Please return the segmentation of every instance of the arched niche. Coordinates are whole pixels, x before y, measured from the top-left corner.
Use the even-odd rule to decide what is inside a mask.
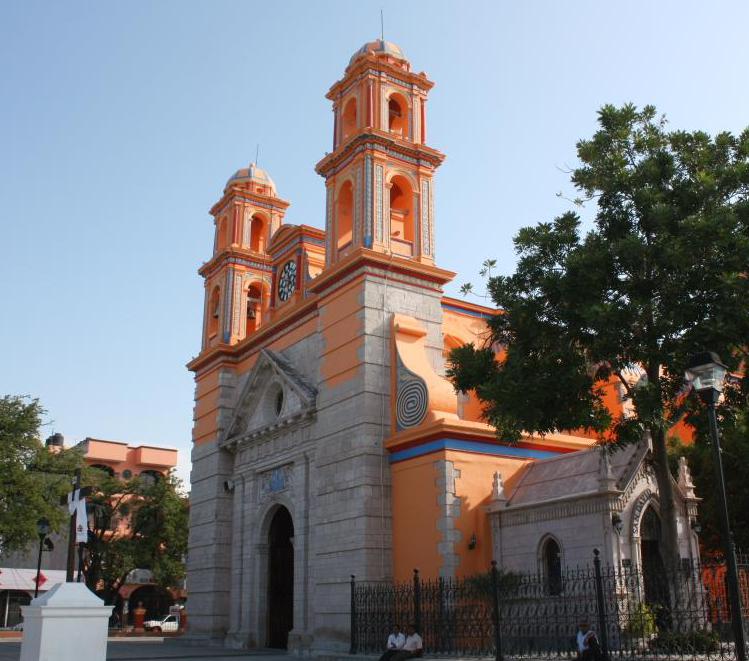
[[[346,247],[352,243],[353,235],[353,216],[354,200],[353,187],[351,181],[347,180],[339,189],[336,201],[336,246],[340,250]]]
[[[358,123],[357,106],[357,101],[355,97],[352,97],[345,103],[341,117],[341,129],[342,141],[344,142],[354,135],[356,131]]]
[[[562,550],[561,545],[557,539],[551,535],[546,535],[541,541],[539,545],[538,554],[539,565],[543,581],[545,592],[553,597],[561,594],[563,589],[562,562]]]

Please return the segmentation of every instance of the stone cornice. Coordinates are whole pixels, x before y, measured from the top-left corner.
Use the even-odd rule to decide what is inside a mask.
[[[390,158],[400,159],[415,165],[435,169],[444,161],[445,155],[437,150],[420,143],[414,143],[404,139],[394,137],[394,134],[373,128],[368,128],[319,161],[315,167],[316,172],[326,178],[334,174],[358,154],[367,151],[378,152]]]
[[[228,187],[219,201],[211,207],[209,213],[214,216],[220,213],[227,204],[233,201],[237,201],[249,203],[256,206],[273,210],[285,211],[290,206],[290,202],[277,197],[272,197],[255,193],[250,191],[244,190],[238,185]]]
[[[198,269],[198,273],[204,277],[209,277],[222,267],[228,265],[234,265],[245,266],[248,268],[255,268],[266,271],[271,271],[271,258],[264,253],[256,252],[233,244],[218,252],[206,262]]]
[[[416,73],[394,65],[375,55],[368,54],[358,58],[350,65],[346,69],[343,77],[332,85],[324,97],[334,102],[341,93],[347,91],[350,81],[371,75],[375,77],[385,74],[397,79],[405,86],[412,85],[427,92],[433,88],[434,82],[430,81],[424,72]]]

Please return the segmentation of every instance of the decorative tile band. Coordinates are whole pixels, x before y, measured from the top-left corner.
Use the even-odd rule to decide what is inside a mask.
[[[497,444],[478,441],[471,441],[459,439],[444,438],[427,442],[407,449],[391,453],[389,459],[390,464],[444,450],[451,450],[498,456],[541,459],[551,458],[563,453],[544,450],[536,450],[531,448]]]
[[[364,159],[365,165],[365,172],[364,176],[365,182],[365,194],[364,245],[370,247],[372,242],[372,202],[373,198],[372,183],[372,157],[366,154]]]
[[[431,218],[429,200],[430,202],[430,181],[427,179],[423,179],[421,189],[421,231],[422,254],[427,255],[432,255],[431,242]]]
[[[384,192],[383,188],[384,172],[384,167],[378,163],[375,167],[375,184],[376,206],[376,224],[375,237],[376,241],[381,242],[383,241],[383,200]]]
[[[442,303],[441,307],[445,310],[453,311],[462,314],[483,319],[488,319],[493,318],[491,314],[473,310],[468,309],[457,306],[451,305],[447,303]]]

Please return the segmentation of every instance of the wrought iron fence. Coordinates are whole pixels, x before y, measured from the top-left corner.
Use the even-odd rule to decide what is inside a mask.
[[[471,577],[422,580],[416,570],[412,582],[395,584],[351,582],[351,653],[380,653],[394,624],[413,624],[422,636],[426,654],[450,656],[493,656],[499,658],[573,658],[577,656],[576,634],[581,623],[587,621],[598,636],[604,659],[736,659],[731,632],[731,614],[723,562],[717,561],[695,565],[685,562],[676,576],[660,572],[645,573],[635,568],[602,566],[596,553],[592,566],[563,572],[555,580],[539,575],[505,573],[493,566],[488,573]],[[749,557],[739,556],[740,578],[744,619],[749,620]]]

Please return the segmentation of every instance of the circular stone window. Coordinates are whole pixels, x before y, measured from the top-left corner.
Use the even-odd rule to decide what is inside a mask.
[[[122,473],[122,477],[127,480],[132,478],[132,471],[128,469],[125,469]]]
[[[284,395],[283,390],[279,390],[275,395],[274,406],[276,415],[279,416],[283,408],[284,400]]]

